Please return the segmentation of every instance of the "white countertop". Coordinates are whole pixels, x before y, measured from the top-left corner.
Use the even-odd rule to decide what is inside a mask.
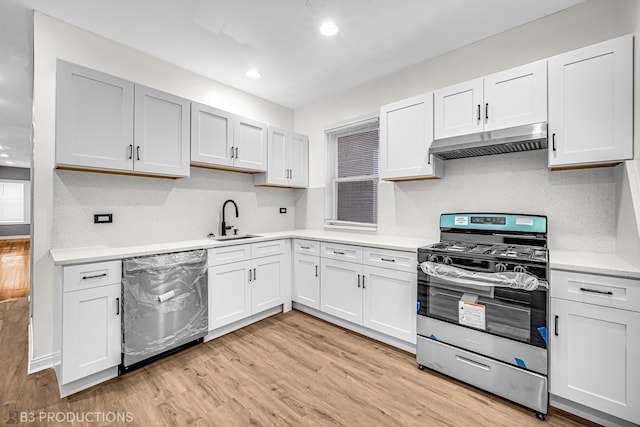
[[[636,279],[640,279],[640,270],[617,255],[612,253],[602,253],[575,251],[557,250],[549,250],[549,265],[550,269],[565,270],[588,273],[606,275]]]
[[[208,238],[192,240],[147,244],[131,246],[111,247],[104,246],[58,249],[54,248],[49,251],[55,265],[65,265],[105,261],[124,258],[164,253],[242,244],[248,244],[257,242],[285,238],[297,238],[374,247],[405,251],[416,251],[419,247],[437,242],[433,240],[407,237],[377,235],[324,230],[308,230],[304,229],[277,232],[255,233],[261,237],[231,241],[218,241]]]

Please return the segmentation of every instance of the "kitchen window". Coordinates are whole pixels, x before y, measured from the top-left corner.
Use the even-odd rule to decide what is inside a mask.
[[[29,187],[28,182],[22,181],[0,180],[0,225],[19,224],[29,224],[30,206]]]
[[[327,144],[326,222],[326,226],[351,227],[376,230],[377,225],[378,191],[378,180],[379,133],[378,116],[363,119],[330,129],[325,132]]]

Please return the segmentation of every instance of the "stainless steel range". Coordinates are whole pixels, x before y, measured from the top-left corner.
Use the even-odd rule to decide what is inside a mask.
[[[418,249],[417,362],[420,369],[430,368],[506,398],[536,411],[537,417],[543,420],[547,413],[548,399],[547,376],[547,221],[546,216],[506,214],[462,213],[440,215],[441,242]]]

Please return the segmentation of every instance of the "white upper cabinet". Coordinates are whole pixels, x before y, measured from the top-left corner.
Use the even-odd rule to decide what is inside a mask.
[[[57,62],[56,135],[56,162],[57,166],[87,169],[93,169],[179,177],[189,176],[189,101],[181,98],[102,73],[62,61]]]
[[[488,131],[547,121],[547,62],[544,60],[490,75],[484,78],[484,130]]]
[[[262,172],[267,170],[267,125],[257,121],[240,117],[236,117],[234,129],[234,166],[242,170]]]
[[[81,167],[111,170],[131,171],[133,167],[133,159],[131,152],[133,146],[134,122],[134,83],[63,61],[58,60],[56,68],[57,82],[56,107],[56,163],[61,166]]]
[[[309,140],[308,136],[292,132],[290,135],[290,144],[289,155],[290,155],[288,163],[289,167],[289,186],[293,187],[308,188],[309,162]]]
[[[268,150],[267,171],[263,174],[258,174],[254,176],[254,183],[257,185],[280,186],[285,187],[300,187],[304,188],[308,187],[308,136],[295,133],[273,126],[268,126]]]
[[[483,130],[482,110],[483,96],[483,80],[481,78],[470,81],[453,85],[445,88],[439,89],[434,92],[434,134],[437,139],[473,133],[479,132]]]
[[[443,176],[444,169],[442,160],[429,155],[429,149],[433,140],[433,93],[428,93],[403,100],[380,107],[380,149],[379,168],[380,178],[387,180],[396,180],[426,178],[439,178]]]
[[[194,102],[191,103],[191,161],[193,164],[216,165],[229,167],[233,165],[233,159],[230,151],[233,145],[233,114],[218,109]]]
[[[200,103],[191,102],[191,163],[200,166],[233,170],[245,172],[261,172],[266,171],[267,161],[267,125],[263,123],[235,115]]]
[[[541,122],[547,121],[547,63],[543,60],[444,88],[435,91],[434,112],[434,135],[438,139]]]
[[[553,57],[549,61],[549,168],[616,162],[633,158],[633,36],[628,35]]]
[[[178,176],[189,176],[190,159],[189,150],[189,144],[190,128],[189,124],[190,112],[190,102],[185,99],[140,85],[135,85],[135,123],[134,142],[135,148],[134,159],[134,171],[145,173]]]

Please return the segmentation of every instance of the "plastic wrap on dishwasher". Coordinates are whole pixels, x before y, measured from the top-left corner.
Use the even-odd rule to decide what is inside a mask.
[[[539,281],[537,277],[523,272],[500,272],[490,273],[476,272],[448,265],[425,261],[420,264],[421,270],[428,275],[446,280],[462,284],[491,287],[505,287],[530,291],[536,290],[539,286],[543,287],[547,287],[546,282]]]
[[[206,250],[191,251],[133,258],[123,260],[123,330],[125,335],[123,352],[128,356],[153,355],[183,344],[208,333],[208,311],[207,254]]]

